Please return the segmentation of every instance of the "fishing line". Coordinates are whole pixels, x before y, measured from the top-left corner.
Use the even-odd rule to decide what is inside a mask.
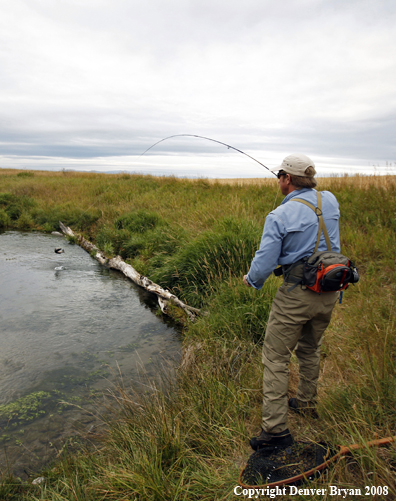
[[[177,135],[172,135],[164,138],[158,141],[145,150],[139,157],[139,158],[144,155],[150,150],[160,143],[172,138],[179,137],[191,137],[203,139],[220,144],[228,148],[236,151],[246,156],[254,161],[263,167],[276,176],[277,175],[273,172],[266,166],[261,162],[255,158],[241,150],[221,141],[210,138],[203,136],[192,134],[175,134]]]
[[[280,192],[280,187],[278,184],[278,187],[274,201],[272,211],[274,210],[277,199]]]

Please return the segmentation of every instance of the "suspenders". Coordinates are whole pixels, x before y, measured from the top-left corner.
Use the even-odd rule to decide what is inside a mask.
[[[321,193],[317,191],[317,207],[305,200],[298,198],[293,198],[289,201],[296,201],[304,204],[312,209],[318,217],[319,223],[318,234],[315,248],[313,252],[314,253],[317,251],[319,244],[321,233],[323,232],[324,234],[328,251],[331,251],[331,245],[329,236],[326,228],[321,209],[322,205],[322,200]]]

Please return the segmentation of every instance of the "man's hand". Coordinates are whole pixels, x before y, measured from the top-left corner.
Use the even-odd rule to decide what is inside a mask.
[[[253,287],[248,283],[247,279],[247,275],[244,275],[243,280],[244,284],[249,287]]]

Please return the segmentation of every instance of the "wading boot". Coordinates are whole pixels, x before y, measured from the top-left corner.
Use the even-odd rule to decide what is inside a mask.
[[[288,429],[278,433],[268,433],[262,430],[259,436],[251,438],[250,445],[252,449],[256,451],[260,449],[267,448],[271,448],[278,447],[285,448],[291,446],[293,443],[293,439]]]

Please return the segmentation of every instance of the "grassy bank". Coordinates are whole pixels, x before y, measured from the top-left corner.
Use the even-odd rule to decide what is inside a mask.
[[[54,467],[43,473],[47,480],[37,487],[6,478],[0,486],[0,499],[15,500],[215,500],[238,499],[233,493],[241,467],[249,456],[248,438],[260,430],[262,365],[261,346],[270,307],[280,280],[272,276],[260,292],[247,288],[241,283],[259,243],[265,215],[283,200],[274,179],[245,184],[144,176],[35,172],[0,170],[0,229],[54,231],[60,220],[95,243],[108,255],[119,254],[139,271],[164,287],[172,289],[182,300],[209,312],[192,325],[184,321],[183,360],[174,377],[170,380],[164,370],[164,385],[154,384],[143,394],[135,394],[132,388],[120,386],[114,396],[113,417],[99,444],[89,453],[83,449],[60,457]],[[362,281],[345,291],[343,304],[337,306],[330,326],[325,335],[319,393],[319,421],[290,415],[290,426],[295,438],[324,440],[337,444],[348,444],[396,434],[395,405],[396,401],[395,274],[394,258],[396,247],[396,178],[388,176],[320,179],[319,189],[330,189],[339,199],[342,215],[340,226],[343,252],[357,263]],[[380,449],[363,449],[355,453],[352,459],[340,461],[326,473],[325,477],[310,484],[311,488],[323,488],[330,484],[343,488],[361,488],[364,496],[364,486],[388,486],[390,494],[383,499],[395,499],[396,450],[396,446]],[[298,367],[294,358],[290,368],[291,395],[296,390]],[[293,496],[297,499],[325,499],[321,496]]]

